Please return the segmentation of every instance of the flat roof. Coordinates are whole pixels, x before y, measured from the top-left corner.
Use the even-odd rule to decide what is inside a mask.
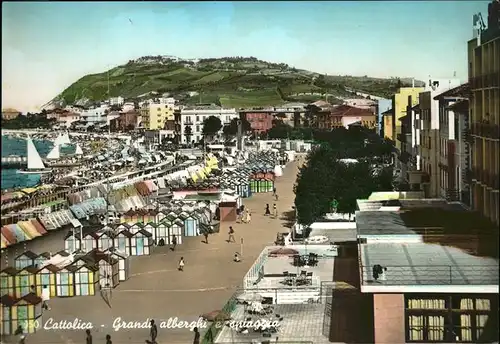
[[[358,238],[366,238],[371,236],[398,235],[405,235],[436,234],[437,231],[443,234],[460,234],[475,235],[490,234],[495,231],[494,226],[488,221],[483,218],[476,212],[468,211],[459,204],[426,200],[423,202],[419,200],[407,201],[409,200],[392,200],[387,202],[377,202],[363,203],[362,205],[365,210],[356,212],[356,223],[358,234]],[[378,207],[378,210],[373,209]]]
[[[417,232],[407,227],[398,212],[389,212],[376,210],[374,211],[356,211],[356,218],[357,236],[363,238],[371,236],[392,235],[418,235]]]
[[[269,338],[263,337],[262,333],[251,331],[247,334],[238,333],[233,329],[225,325],[214,342],[217,344],[242,343],[260,343],[267,340],[271,343],[300,343],[329,344],[330,342],[327,337],[322,335],[323,331],[323,322],[325,310],[325,304],[279,304],[273,306],[274,314],[278,314],[284,319],[280,323],[280,330]],[[243,321],[248,317],[252,317],[253,322],[260,318],[251,316],[244,313],[245,307],[242,305],[237,305],[235,309],[231,314],[231,318],[236,321]]]
[[[329,242],[324,243],[328,245],[332,242],[336,243],[338,242],[342,242],[357,241],[357,231],[355,225],[355,223],[351,222],[353,226],[350,228],[314,228],[313,229],[311,225],[311,230],[308,237],[319,236],[324,236],[328,238]]]
[[[360,260],[361,291],[368,293],[393,292],[423,292],[470,293],[478,292],[485,293],[498,293],[499,274],[498,270],[499,260],[494,258],[474,256],[460,249],[437,244],[417,243],[368,243],[366,244],[359,244]],[[372,274],[372,268],[377,264],[387,268],[386,279],[374,281]]]

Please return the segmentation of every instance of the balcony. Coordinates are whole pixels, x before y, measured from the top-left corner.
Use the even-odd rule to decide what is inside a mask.
[[[476,123],[472,123],[472,127],[471,134],[475,136],[492,139],[496,140],[500,140],[500,125],[497,125],[488,123],[484,123],[474,122]]]
[[[500,85],[500,72],[492,72],[494,73],[489,73],[477,76],[470,79],[469,83],[471,84],[471,90],[485,88],[497,87],[497,89]]]

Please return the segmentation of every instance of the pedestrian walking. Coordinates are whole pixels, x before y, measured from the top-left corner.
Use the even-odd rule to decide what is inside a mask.
[[[184,259],[182,256],[179,261],[178,268],[179,271],[183,271],[184,267],[185,264]]]
[[[157,343],[156,340],[158,333],[157,325],[156,325],[154,320],[152,319],[150,322],[150,333],[151,343],[155,344]]]
[[[227,241],[228,243],[233,242],[235,242],[234,231],[233,227],[231,226],[230,225],[228,235],[228,239]]]
[[[276,204],[273,204],[273,215],[276,219],[278,217],[278,213]]]
[[[276,193],[276,187],[273,187],[273,194],[275,197]]]
[[[266,204],[265,212],[265,216],[269,216],[271,214],[270,209],[270,208],[269,204]]]
[[[174,251],[175,251],[175,250],[177,243],[177,239],[175,234],[174,233],[172,240],[172,245],[171,250]]]
[[[106,344],[112,344],[111,336],[108,334],[106,336]]]
[[[197,327],[196,327],[192,330],[194,331],[194,335],[193,344],[200,344],[200,333]]]
[[[86,344],[92,344],[93,341],[92,336],[90,329],[87,329],[86,332]]]
[[[48,302],[50,299],[50,291],[47,285],[43,285],[42,290],[42,294],[41,299],[42,297],[42,309],[46,310],[50,310],[51,309],[48,304]]]
[[[208,238],[209,234],[206,230],[203,234],[205,239],[205,244],[208,244]]]
[[[273,196],[275,196],[275,201],[278,201],[279,199],[279,197],[277,193]]]

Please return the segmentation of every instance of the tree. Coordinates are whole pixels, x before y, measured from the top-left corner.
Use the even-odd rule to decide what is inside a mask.
[[[186,142],[189,144],[191,143],[192,131],[192,129],[190,125],[186,125],[184,129],[184,134],[186,138]]]
[[[348,130],[340,128],[328,132],[324,131],[314,132],[315,139],[323,141],[322,145],[309,154],[305,166],[300,170],[294,189],[296,195],[295,204],[297,211],[297,219],[299,223],[307,225],[312,223],[331,211],[330,207],[333,200],[337,201],[337,211],[341,213],[352,214],[356,211],[357,199],[365,199],[374,191],[393,191],[393,186],[392,168],[378,167],[375,153],[386,154],[391,151],[390,143],[372,135],[372,133],[364,128],[352,128]],[[341,160],[345,158],[356,158],[358,163],[347,163]]]
[[[264,136],[268,137],[270,139],[284,139],[289,138],[293,128],[287,124],[279,123],[277,125],[272,127],[271,129],[266,132]]]
[[[223,130],[223,134],[227,137],[234,136],[236,136],[238,132],[238,125],[239,121],[241,121],[242,127],[242,132],[245,133],[251,131],[252,131],[252,129],[251,125],[246,118],[241,119],[237,118],[233,118],[229,124],[229,125],[224,126]]]
[[[211,117],[206,118],[203,123],[203,127],[202,132],[204,137],[208,137],[213,138],[219,131],[222,127],[222,125],[221,120],[217,117],[213,116],[209,116]]]

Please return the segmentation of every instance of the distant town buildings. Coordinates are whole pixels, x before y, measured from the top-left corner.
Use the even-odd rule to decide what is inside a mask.
[[[9,108],[2,110],[2,119],[5,120],[11,120],[17,118],[17,117],[22,114],[18,110],[10,108]]]
[[[114,106],[114,105],[118,106],[122,106],[124,103],[125,99],[123,97],[119,96],[117,97],[113,97],[109,99],[109,105]]]
[[[109,111],[109,107],[106,105],[101,105],[98,107],[84,110],[81,114],[81,121],[85,123],[85,127],[97,126],[102,127],[108,125],[108,120],[107,115]]]
[[[273,125],[273,119],[274,117],[272,111],[246,110],[244,111],[240,111],[240,113],[249,123],[253,131],[257,133],[263,133],[271,129]]]

